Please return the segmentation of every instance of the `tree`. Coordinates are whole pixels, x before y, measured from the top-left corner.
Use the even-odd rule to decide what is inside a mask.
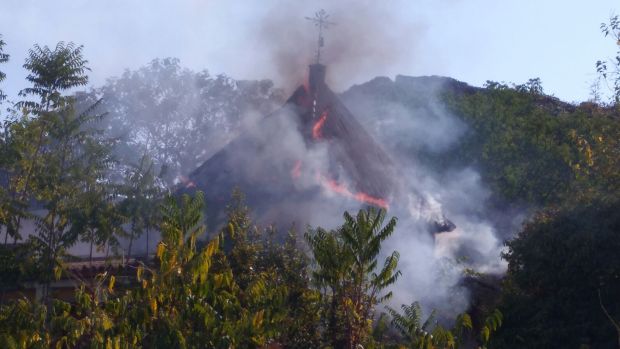
[[[276,314],[269,312],[263,305],[270,304],[277,308],[282,298],[267,285],[267,279],[262,278],[250,283],[243,293],[234,279],[232,271],[221,264],[216,259],[224,238],[219,234],[199,249],[198,237],[205,232],[203,208],[204,204],[202,192],[198,192],[194,198],[185,195],[179,199],[171,197],[166,198],[162,207],[162,222],[160,228],[162,240],[157,246],[157,268],[146,267],[138,269],[138,279],[142,284],[142,288],[131,294],[132,304],[128,309],[119,308],[120,325],[119,330],[127,326],[129,333],[143,333],[140,342],[144,347],[173,347],[184,348],[207,347],[211,348],[256,347],[266,344],[268,340],[274,338],[274,333],[269,330]]]
[[[616,51],[616,56],[611,60],[605,60],[607,61],[600,60],[596,62],[596,69],[602,79],[607,83],[611,82],[610,90],[612,91],[612,96],[614,103],[620,102],[620,48]],[[600,28],[605,37],[609,37],[613,39],[616,44],[620,47],[620,21],[619,16],[615,15],[611,16],[608,23],[601,23]]]
[[[0,176],[2,184],[0,187],[0,225],[6,227],[4,245],[8,244],[8,238],[11,237],[15,241],[19,238],[17,229],[11,229],[12,223],[16,217],[25,216],[24,204],[17,199],[17,185],[16,180],[21,172],[19,167],[24,144],[20,142],[24,139],[19,137],[18,133],[23,127],[24,121],[8,118],[3,121],[2,129],[0,132]]]
[[[308,257],[299,249],[295,231],[291,230],[285,239],[273,228],[262,229],[255,226],[250,218],[251,213],[245,202],[244,194],[235,189],[232,196],[232,203],[227,207],[228,224],[222,235],[224,248],[219,261],[232,271],[235,282],[240,286],[240,299],[247,299],[252,291],[252,285],[262,284],[274,294],[276,300],[260,304],[260,308],[267,314],[271,314],[272,322],[265,324],[267,333],[273,333],[274,341],[285,347],[302,348],[320,347],[320,318],[318,292],[311,287],[308,271]]]
[[[386,211],[370,208],[366,210],[360,210],[355,218],[348,213],[344,214],[345,224],[336,230],[328,232],[320,228],[305,235],[316,263],[316,269],[313,273],[315,284],[322,292],[322,301],[324,301],[327,342],[334,347],[354,348],[369,341],[370,327],[375,305],[391,297],[391,292],[381,293],[389,286],[395,282],[401,273],[396,269],[399,257],[396,251],[387,257],[382,267],[377,270],[378,258],[382,242],[392,234],[396,224],[396,218],[391,218],[387,224],[383,226]]]
[[[311,281],[308,269],[309,259],[299,248],[296,232],[292,230],[287,235],[284,242],[274,241],[275,231],[271,236],[266,245],[260,265],[265,270],[271,270],[271,274],[276,276],[276,284],[287,288],[287,295],[283,305],[285,317],[278,325],[280,334],[276,341],[288,348],[315,348],[320,346],[320,314],[319,292],[311,286]]]
[[[88,61],[84,59],[82,52],[84,46],[77,46],[73,43],[59,42],[52,51],[48,46],[41,47],[36,44],[29,50],[24,67],[30,73],[26,78],[33,86],[21,90],[19,95],[23,97],[33,96],[39,100],[25,100],[18,103],[19,107],[25,108],[37,115],[44,114],[53,110],[65,107],[69,103],[75,102],[72,96],[63,96],[62,92],[78,86],[84,86],[89,82],[86,72],[90,70],[87,66]]]
[[[617,319],[620,315],[620,265],[618,233],[620,229],[620,203],[617,198],[611,201],[600,199],[556,209],[548,209],[540,213],[524,227],[517,237],[507,244],[508,250],[504,258],[508,261],[508,269],[500,309],[507,319],[494,342],[499,346],[507,348],[519,348],[578,347],[582,345],[599,348],[617,348],[617,332],[609,318]],[[603,303],[605,312],[600,308]]]
[[[0,35],[0,63],[4,63],[8,62],[10,56],[7,54],[3,52],[4,47],[6,43],[2,39],[2,35]],[[6,74],[4,72],[0,71],[0,82],[1,82],[6,78]],[[2,102],[6,97],[6,96],[0,88],[0,102]]]
[[[17,230],[12,228],[15,224],[11,224],[11,220],[24,215],[23,205],[16,199],[13,180],[19,158],[17,150],[14,132],[14,124],[19,121],[12,117],[6,117],[3,122],[2,130],[0,133],[0,173],[2,186],[0,186],[0,226],[6,226],[4,245],[6,245],[10,236],[15,239],[19,238]],[[9,61],[10,56],[3,52],[5,43],[0,34],[0,63],[5,63]],[[0,88],[0,103],[7,97]],[[6,78],[6,74],[0,70],[0,83]]]
[[[81,231],[81,240],[89,243],[89,259],[92,264],[94,247],[100,250],[107,246],[106,256],[111,246],[115,250],[119,245],[119,237],[124,236],[124,232],[122,226],[127,219],[122,213],[116,199],[116,194],[112,189],[109,183],[101,181],[101,178],[91,177],[86,179],[86,187],[77,200],[81,204],[71,216],[72,222],[72,226]]]
[[[134,240],[138,238],[144,233],[146,233],[146,243],[145,254],[148,255],[150,248],[149,244],[150,232],[156,225],[158,217],[159,207],[162,198],[163,188],[161,180],[161,176],[157,176],[155,172],[155,166],[148,155],[145,154],[140,160],[138,164],[129,165],[126,169],[126,173],[125,182],[120,189],[121,195],[125,197],[120,204],[120,208],[124,215],[128,218],[129,226],[129,230],[127,234],[129,237],[129,244],[127,254],[131,258],[133,244]]]
[[[5,126],[5,149],[11,148],[11,157],[16,161],[6,166],[8,195],[12,207],[6,219],[7,235],[13,237],[15,242],[22,237],[19,232],[21,225],[21,220],[29,214],[26,209],[31,199],[37,199],[33,193],[34,183],[39,174],[45,173],[44,169],[46,165],[43,154],[50,143],[49,135],[60,113],[74,113],[72,97],[63,96],[62,92],[74,87],[86,85],[88,79],[85,73],[88,69],[86,65],[87,61],[81,55],[82,48],[71,43],[65,44],[61,42],[52,50],[46,46],[42,48],[36,44],[30,51],[24,66],[30,72],[27,79],[33,85],[19,92],[21,97],[34,97],[34,100],[28,99],[19,102],[15,105],[23,110],[23,115],[14,118]],[[91,107],[86,110],[92,111]]]
[[[493,191],[492,200],[495,205],[534,206],[560,205],[564,202],[584,198],[588,199],[600,195],[614,196],[618,191],[618,173],[620,125],[617,121],[613,108],[593,107],[587,103],[577,106],[562,102],[553,97],[544,95],[536,78],[524,84],[510,86],[489,81],[485,90],[474,91],[470,94],[454,95],[446,94],[445,100],[455,114],[460,116],[468,125],[468,131],[455,148],[441,154],[431,153],[423,154],[423,161],[427,161],[441,173],[447,169],[474,166],[479,169],[483,181],[489,185]]]
[[[279,317],[262,306],[273,305],[276,309],[281,307],[281,297],[267,286],[267,279],[261,279],[249,285],[243,294],[234,280],[231,269],[217,269],[215,257],[220,250],[222,241],[220,234],[207,242],[203,248],[198,248],[198,239],[205,231],[203,210],[204,204],[202,193],[198,192],[195,197],[184,196],[180,198],[167,197],[162,205],[160,230],[163,238],[157,246],[156,263],[140,265],[136,271],[136,278],[124,287],[116,287],[116,276],[106,273],[99,275],[94,290],[83,286],[76,290],[75,301],[70,303],[58,300],[43,305],[23,299],[7,305],[0,305],[0,346],[10,348],[88,347],[95,348],[239,348],[262,347],[277,336],[270,327]]]
[[[42,255],[42,265],[47,267],[42,275],[49,280],[53,268],[61,268],[61,256],[71,247],[84,232],[85,227],[75,223],[90,212],[84,212],[93,206],[92,199],[107,201],[106,197],[97,193],[96,182],[102,178],[111,160],[109,150],[93,136],[98,131],[87,125],[99,119],[100,115],[89,115],[90,110],[77,114],[71,105],[61,111],[47,114],[46,120],[50,125],[45,152],[41,154],[46,167],[33,178],[36,183],[36,200],[42,204],[45,213],[35,217],[37,236],[30,236]],[[95,225],[85,231],[93,229],[103,233],[102,221],[90,221]]]
[[[172,187],[181,176],[186,175],[204,161],[233,136],[245,114],[251,112],[265,115],[284,99],[270,81],[251,82],[247,81],[236,81],[224,75],[215,76],[206,71],[196,72],[182,67],[175,57],[154,60],[137,70],[124,72],[121,77],[110,79],[105,86],[92,91],[90,99],[103,98],[104,108],[111,113],[106,125],[108,136],[123,139],[122,145],[114,152],[124,163],[137,163],[144,154],[149,155],[158,173],[163,166],[168,169],[165,174],[165,183]]]
[[[92,126],[105,115],[96,113],[98,102],[82,111],[76,110],[74,97],[62,95],[65,90],[86,84],[88,79],[85,73],[88,69],[85,65],[87,61],[82,57],[82,47],[71,44],[59,43],[54,50],[36,45],[30,52],[24,67],[30,71],[27,79],[33,85],[19,92],[21,96],[39,98],[34,100],[23,100],[17,104],[27,113],[34,115],[25,119],[22,136],[34,136],[21,139],[22,162],[15,180],[17,201],[24,203],[29,199],[34,200],[39,208],[43,209],[41,214],[35,216],[37,236],[31,236],[31,240],[39,255],[42,268],[42,276],[46,282],[61,269],[61,257],[67,248],[71,247],[85,230],[79,222],[87,222],[85,210],[93,207],[92,198],[107,200],[106,195],[92,195],[85,201],[89,194],[101,191],[100,184],[104,182],[104,175],[111,162],[110,145],[99,137],[100,131]],[[13,217],[11,227],[16,237],[23,213]],[[104,231],[101,226],[92,229]]]

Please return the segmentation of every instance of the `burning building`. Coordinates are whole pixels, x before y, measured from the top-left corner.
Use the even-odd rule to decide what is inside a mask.
[[[234,188],[238,188],[246,195],[247,203],[254,211],[259,222],[287,226],[294,222],[298,224],[324,224],[312,218],[317,216],[316,212],[307,212],[323,202],[339,202],[338,209],[349,209],[365,205],[388,209],[394,203],[400,202],[401,188],[398,167],[384,150],[363,127],[325,82],[327,66],[318,63],[310,65],[307,82],[298,87],[282,107],[253,125],[191,173],[185,182],[182,191],[204,191],[212,222],[222,223],[224,216],[224,209]],[[454,226],[441,216],[429,220],[431,232],[449,231]]]
[[[383,149],[364,128],[325,82],[327,67],[320,63],[323,44],[322,30],[332,24],[322,9],[311,20],[320,30],[315,64],[310,65],[308,77],[305,83],[297,88],[282,107],[245,130],[242,134],[206,161],[183,181],[184,188],[180,191],[203,190],[209,209],[209,217],[216,225],[223,222],[226,204],[235,188],[239,188],[246,196],[247,203],[253,210],[259,223],[287,226],[294,222],[298,224],[327,224],[325,216],[339,217],[343,210],[368,206],[389,209],[391,205],[411,201],[411,195],[416,196],[418,211],[428,211],[428,207],[421,195],[405,191],[397,166]],[[422,214],[429,225],[430,232],[450,231],[455,226],[440,214]]]

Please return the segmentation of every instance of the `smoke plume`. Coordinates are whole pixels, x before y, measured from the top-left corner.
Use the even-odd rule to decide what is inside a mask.
[[[286,88],[294,88],[305,77],[308,65],[315,62],[318,39],[318,30],[311,21],[304,20],[304,17],[313,17],[315,12],[322,7],[330,16],[328,20],[334,22],[324,33],[325,40],[321,55],[321,63],[328,65],[331,73],[327,81],[333,89],[340,90],[350,87],[352,83],[364,81],[376,75],[397,74],[420,58],[422,52],[420,43],[425,31],[425,26],[412,13],[410,19],[406,21],[402,17],[403,2],[349,1],[314,3],[299,2],[274,5],[268,9],[257,25],[259,29],[254,32],[255,49],[261,50],[261,54],[267,56],[266,66],[258,69],[276,70],[277,76],[270,76]]]

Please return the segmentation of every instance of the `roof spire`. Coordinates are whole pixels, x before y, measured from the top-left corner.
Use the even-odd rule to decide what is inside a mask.
[[[321,9],[315,13],[314,17],[304,17],[308,20],[314,23],[318,28],[318,44],[316,56],[316,64],[320,64],[321,48],[324,46],[323,29],[327,29],[331,25],[335,25],[335,23],[328,21],[329,16],[325,10]]]

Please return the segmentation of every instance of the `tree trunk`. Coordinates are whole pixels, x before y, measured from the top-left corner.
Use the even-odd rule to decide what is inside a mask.
[[[146,231],[146,245],[145,258],[148,262],[149,250],[149,232],[150,230],[147,226]]]
[[[92,266],[93,260],[93,249],[94,239],[94,235],[91,231],[90,247],[90,251],[89,258],[91,267]]]
[[[341,292],[333,292],[330,307],[330,316],[328,322],[328,329],[327,327],[328,336],[333,348],[339,348],[348,349],[347,346],[349,343],[349,329],[344,327],[346,327],[346,320],[344,320],[345,326],[342,323],[343,318],[346,319],[346,309],[340,307],[342,299],[344,298]],[[340,313],[343,309],[345,313]]]
[[[127,258],[129,259],[131,256],[132,246],[134,237],[132,232],[132,234],[130,236],[130,242],[128,248]]]
[[[4,304],[5,289],[3,288],[2,287],[2,291],[0,294],[0,304]],[[5,246],[6,246],[8,242],[8,224],[7,227],[5,231],[4,247]]]
[[[133,218],[132,221],[131,231],[130,236],[130,240],[128,248],[127,258],[128,260],[131,256],[132,247],[134,238],[135,228],[135,218]]]
[[[597,290],[598,295],[599,303],[602,310],[612,325],[613,325],[617,332],[618,338],[618,348],[620,348],[620,323],[617,322],[611,315],[606,308],[603,303],[600,289]]]

